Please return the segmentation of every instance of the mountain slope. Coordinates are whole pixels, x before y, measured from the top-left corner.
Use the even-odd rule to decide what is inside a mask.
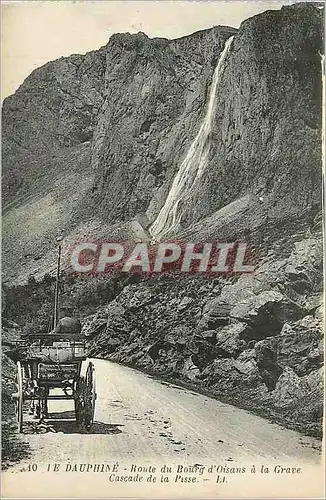
[[[3,138],[4,144],[3,191],[5,206],[4,228],[5,232],[4,258],[7,278],[26,278],[29,273],[43,274],[53,256],[51,252],[57,231],[64,230],[67,236],[75,228],[76,237],[85,232],[77,226],[89,221],[92,233],[102,226],[107,227],[115,222],[132,218],[139,213],[144,213],[156,188],[171,174],[171,165],[177,165],[178,159],[190,142],[205,105],[205,99],[215,64],[227,38],[236,31],[232,28],[218,27],[176,40],[150,39],[144,34],[119,34],[112,36],[106,47],[83,56],[72,56],[54,61],[33,72],[15,94],[5,100],[3,111]],[[36,225],[29,224],[27,234],[21,221],[29,213]],[[33,262],[34,254],[44,254],[44,261]],[[20,243],[17,236],[17,226],[20,232]]]
[[[205,113],[213,73],[226,40],[235,34],[216,95],[212,132],[208,138],[208,163],[202,176],[194,186],[184,207],[180,207],[181,229],[188,231],[189,224],[216,213],[220,208],[246,194],[260,200],[247,218],[245,230],[248,234],[262,212],[266,213],[276,226],[288,219],[312,217],[320,210],[321,176],[320,55],[322,35],[322,11],[309,4],[301,4],[263,13],[244,22],[237,33],[233,28],[217,27],[175,40],[150,39],[143,33],[113,35],[105,47],[85,55],[62,58],[34,71],[15,94],[5,100],[3,111],[3,191],[5,205],[4,230],[5,238],[4,255],[6,277],[25,279],[29,273],[43,275],[53,257],[52,250],[59,229],[75,240],[84,235],[86,221],[92,238],[111,231],[112,224],[126,222],[137,217],[145,229],[153,223],[165,201],[174,177],[198,131]],[[25,217],[32,218],[25,231],[22,222]]]

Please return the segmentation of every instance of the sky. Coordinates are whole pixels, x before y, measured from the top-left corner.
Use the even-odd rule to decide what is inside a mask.
[[[74,53],[84,54],[88,51],[96,49],[106,44],[113,33],[120,32],[134,33],[142,31],[151,37],[159,36],[169,38],[174,38],[217,25],[226,25],[237,27],[247,18],[269,9],[280,9],[281,3],[273,1],[269,2],[238,1],[226,2],[218,0],[206,1],[161,0],[157,1],[148,0],[138,1],[93,0],[83,1],[56,0],[41,1],[23,0],[25,1],[2,1],[2,97],[12,94],[33,70],[51,60]],[[294,3],[285,1],[283,3]]]

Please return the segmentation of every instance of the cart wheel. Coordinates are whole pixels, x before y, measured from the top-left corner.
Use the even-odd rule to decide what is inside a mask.
[[[20,433],[22,432],[23,420],[23,368],[20,361],[17,362],[17,363],[16,386],[17,384],[17,396],[15,399],[15,411],[17,419],[18,425],[18,432]]]
[[[75,394],[74,402],[75,412],[75,417],[77,425],[81,425],[83,420],[83,399],[84,383],[84,379],[85,378],[81,377],[76,381]]]
[[[84,421],[86,429],[89,429],[93,423],[95,410],[96,393],[95,382],[95,369],[93,363],[89,362],[87,369],[85,378],[84,397]]]

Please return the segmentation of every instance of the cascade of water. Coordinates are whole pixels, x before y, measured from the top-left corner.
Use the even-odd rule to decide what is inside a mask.
[[[219,59],[214,74],[211,86],[208,104],[206,113],[200,128],[196,136],[189,149],[185,158],[181,164],[175,177],[165,202],[157,217],[149,229],[150,234],[156,239],[160,239],[165,235],[178,227],[182,214],[180,207],[185,202],[191,191],[194,185],[201,177],[207,162],[209,150],[209,135],[211,131],[217,91],[225,60],[234,37],[232,36],[227,41]]]

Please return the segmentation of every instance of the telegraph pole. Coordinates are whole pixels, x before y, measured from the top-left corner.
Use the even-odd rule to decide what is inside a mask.
[[[60,271],[61,251],[62,246],[61,245],[63,237],[57,237],[58,247],[57,271],[55,289],[54,313],[53,326],[54,329],[57,325],[59,313],[59,291]]]

